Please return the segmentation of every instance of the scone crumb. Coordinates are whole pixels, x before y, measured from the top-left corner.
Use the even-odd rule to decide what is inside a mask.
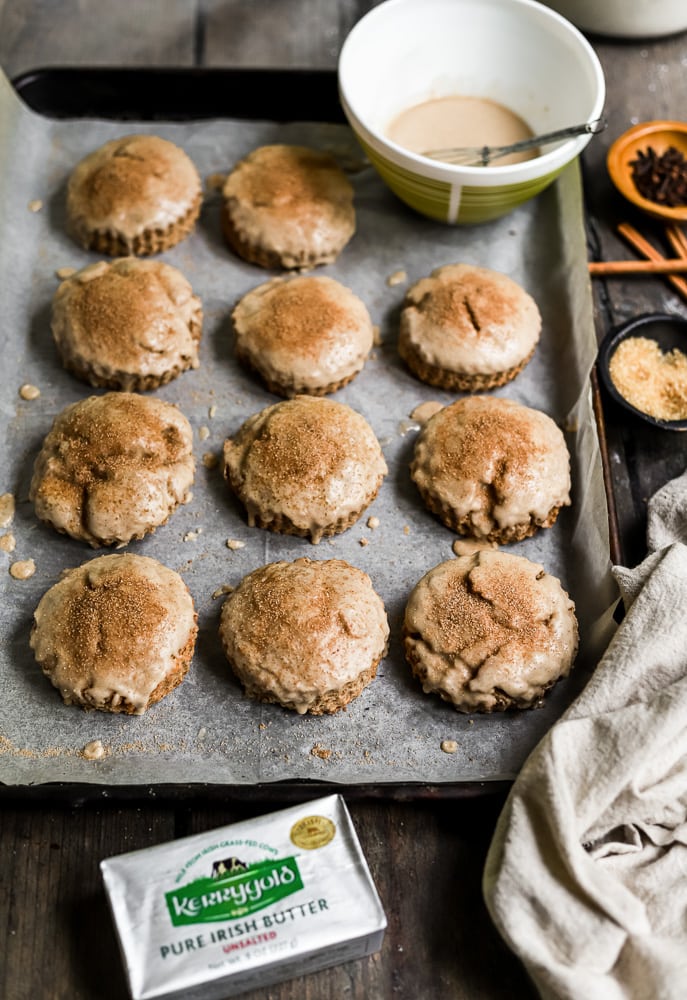
[[[232,593],[234,589],[234,587],[230,585],[223,585],[214,591],[212,595],[212,599],[217,599],[222,596]]]
[[[442,409],[444,404],[434,401],[427,401],[420,404],[414,408],[410,415],[411,419],[421,424],[425,423],[429,418]]]
[[[13,552],[16,546],[16,541],[15,536],[11,533],[6,533],[0,537],[0,550],[9,553]]]
[[[183,542],[195,541],[199,536],[202,532],[202,527],[197,529],[188,531],[183,537]]]
[[[389,287],[392,287],[407,281],[407,271],[400,269],[387,276],[386,282]]]
[[[209,419],[213,419],[216,415],[217,411],[217,406],[218,405],[214,404],[209,407],[208,412],[208,417]]]
[[[40,199],[34,199],[29,202],[27,207],[32,213],[36,213],[40,211],[43,207],[43,201]]]
[[[246,542],[236,539],[230,539],[232,538],[226,540],[226,547],[233,551],[241,549],[245,547]]]
[[[2,528],[6,527],[12,522],[15,512],[15,499],[13,493],[5,493],[0,496],[0,527]]]
[[[197,740],[204,740],[207,735],[207,731],[206,727],[202,726],[199,730],[196,736]]]
[[[381,335],[381,331],[379,325],[374,324],[373,329],[373,346],[381,346],[382,342]]]
[[[203,441],[210,437],[210,431],[208,427],[204,425],[199,428],[198,432],[199,440]]]
[[[65,266],[57,269],[55,272],[56,277],[62,280],[66,279],[70,277],[76,273],[76,268],[69,266]]]
[[[456,741],[452,739],[445,739],[441,741],[440,748],[444,753],[450,754],[454,754],[458,749],[458,745]]]
[[[268,724],[264,722],[260,722],[258,726],[259,731],[260,730],[264,730],[268,728]]]
[[[96,739],[86,744],[80,754],[87,760],[97,760],[101,759],[106,755],[106,751],[100,739]]]
[[[403,532],[406,536],[410,534],[410,526],[406,524],[406,525],[403,526]]]
[[[219,463],[219,457],[216,453],[210,452],[205,452],[202,457],[202,462],[205,468],[211,470],[217,467]]]
[[[15,562],[10,565],[9,572],[14,579],[21,580],[26,580],[33,576],[36,570],[36,566],[33,559],[29,559],[25,560],[20,560]]]
[[[36,386],[29,383],[24,383],[19,390],[19,394],[22,399],[29,401],[37,399],[41,394],[40,389]]]
[[[360,539],[359,540],[359,544],[361,547],[365,547],[369,545],[369,539],[368,539],[364,537]]]
[[[367,525],[372,531],[379,527],[380,523],[379,518],[372,514],[367,521]]]
[[[313,745],[313,746],[310,752],[312,756],[315,756],[321,759],[326,760],[330,757],[332,753],[331,749],[328,749],[317,743]]]

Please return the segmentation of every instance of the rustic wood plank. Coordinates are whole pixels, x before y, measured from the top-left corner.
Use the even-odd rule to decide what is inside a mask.
[[[365,12],[377,4],[363,0],[340,0],[336,3],[326,0],[262,0],[258,3],[247,3],[243,0],[202,0],[205,39],[203,62],[209,66],[301,67],[320,68],[334,68],[343,40],[352,26]]]
[[[619,222],[629,222],[664,254],[671,252],[662,226],[635,208],[614,189],[606,168],[606,156],[612,141],[637,122],[655,119],[681,119],[687,99],[687,77],[684,73],[685,34],[657,40],[623,44],[595,39],[595,47],[604,68],[608,94],[606,109],[608,130],[592,140],[583,157],[587,219],[591,256],[600,259],[636,259],[635,253],[616,232]],[[607,426],[614,478],[614,492],[625,549],[625,562],[634,566],[645,554],[646,502],[660,485],[680,474],[687,465],[687,443],[682,436],[650,427],[606,400]],[[667,312],[687,316],[687,304],[664,278],[658,276],[632,279],[595,279],[593,283],[597,333],[600,340],[609,329],[643,313]]]
[[[0,996],[9,1000],[58,1000],[124,1000],[126,993],[123,969],[98,867],[103,858],[170,839],[176,834],[173,808],[123,806],[119,808],[87,806],[72,809],[3,802],[0,811],[0,856],[3,870],[0,879],[0,926],[7,927],[0,965]]]
[[[0,7],[0,64],[10,78],[28,69],[50,65],[192,65],[194,61],[197,6],[187,0],[118,0],[114,3],[104,3],[99,0],[10,0],[5,0]]]

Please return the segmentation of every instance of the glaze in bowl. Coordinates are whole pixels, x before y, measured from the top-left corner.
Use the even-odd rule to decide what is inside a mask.
[[[352,29],[341,50],[338,67],[339,94],[344,113],[373,166],[391,190],[410,207],[431,218],[454,224],[479,223],[502,216],[543,190],[581,153],[591,137],[587,133],[546,147],[541,155],[520,163],[485,167],[453,165],[413,153],[390,140],[385,133],[391,122],[402,110],[424,101],[447,96],[480,97],[500,103],[523,118],[536,135],[601,117],[605,96],[605,81],[597,55],[582,34],[563,17],[534,0],[387,0],[368,12]]]

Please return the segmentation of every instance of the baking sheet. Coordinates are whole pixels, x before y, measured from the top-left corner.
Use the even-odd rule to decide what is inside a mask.
[[[0,78],[0,267],[3,301],[2,414],[6,432],[0,467],[0,491],[16,495],[15,552],[0,556],[6,562],[34,558],[36,575],[21,582],[3,571],[0,619],[0,780],[7,785],[64,782],[128,785],[170,783],[251,784],[308,779],[347,784],[435,784],[512,779],[529,752],[587,679],[608,636],[604,612],[615,596],[609,571],[606,503],[588,377],[596,351],[586,259],[579,171],[574,165],[551,188],[504,219],[478,227],[448,227],[425,220],[400,205],[369,169],[354,174],[358,232],[337,262],[319,270],[349,285],[366,303],[382,339],[360,376],[333,397],[364,413],[381,441],[390,471],[374,504],[354,528],[319,545],[250,528],[216,470],[205,469],[200,455],[215,452],[249,415],[277,400],[234,360],[230,313],[237,298],[272,275],[234,257],[219,233],[219,195],[209,193],[196,233],[162,257],[186,274],[203,301],[205,317],[200,366],[155,393],[179,405],[195,429],[197,470],[193,501],[176,512],[166,526],[128,548],[160,560],[181,573],[194,596],[201,628],[192,668],[182,686],[143,716],[126,718],[65,706],[33,660],[28,641],[33,609],[63,569],[102,554],[39,523],[27,498],[33,461],[55,415],[67,404],[95,391],[60,368],[49,329],[50,305],[61,266],[80,267],[99,258],[76,247],[64,232],[64,185],[73,166],[84,155],[114,136],[152,131],[185,147],[204,178],[227,169],[251,148],[266,142],[300,142],[330,149],[348,162],[361,156],[346,126],[221,120],[180,124],[46,120],[23,107],[4,78]],[[513,383],[495,392],[545,410],[566,427],[573,458],[573,508],[565,509],[554,528],[508,549],[539,562],[560,578],[577,603],[582,642],[574,673],[550,692],[542,710],[468,717],[422,692],[405,665],[399,638],[404,603],[413,585],[433,565],[452,556],[453,534],[426,512],[407,473],[417,427],[409,415],[424,400],[450,401],[455,397],[417,382],[403,367],[396,353],[397,318],[406,287],[438,266],[460,260],[495,268],[511,275],[536,297],[545,327],[534,359]],[[301,557],[344,558],[367,572],[386,604],[392,633],[389,653],[375,680],[347,710],[331,717],[305,717],[246,699],[223,658],[217,634],[221,598],[215,594],[264,562]],[[98,762],[85,759],[82,748],[94,739],[101,739],[106,755]],[[23,383],[38,385],[42,394],[32,402],[18,397]],[[439,749],[444,739],[455,739],[459,749],[449,756]],[[390,286],[388,276],[405,270],[407,281]],[[245,547],[231,552],[226,539],[245,541]],[[373,531],[365,523],[372,513],[381,524]]]

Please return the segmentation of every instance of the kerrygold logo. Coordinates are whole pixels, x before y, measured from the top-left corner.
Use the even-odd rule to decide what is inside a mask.
[[[288,857],[277,860],[268,860],[255,863],[244,870],[217,877],[199,879],[164,895],[172,924],[176,926],[236,919],[269,906],[304,887],[295,857]]]

